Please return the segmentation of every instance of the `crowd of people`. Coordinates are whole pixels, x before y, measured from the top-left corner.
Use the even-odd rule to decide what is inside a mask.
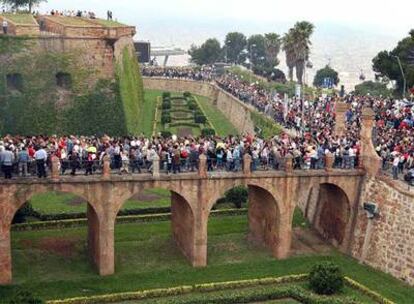
[[[312,138],[317,150],[324,146],[336,147],[334,153],[336,159],[353,159],[359,152],[359,136],[361,124],[361,115],[363,107],[371,107],[376,115],[376,124],[374,142],[378,155],[383,159],[383,170],[392,169],[393,179],[398,179],[399,175],[403,175],[408,182],[414,182],[414,138],[413,115],[412,111],[413,103],[408,101],[388,98],[376,98],[369,96],[360,96],[348,95],[343,98],[336,96],[319,96],[313,100],[303,100],[297,97],[287,98],[274,91],[270,92],[256,82],[252,83],[235,74],[227,72],[223,75],[214,79],[217,85],[240,100],[253,106],[262,113],[269,116],[287,129],[295,131],[297,136],[295,140],[299,142]],[[346,125],[345,132],[339,137],[333,133],[335,125],[335,106],[337,102],[346,102],[349,106],[349,110],[345,113]],[[171,76],[166,72],[160,77],[179,78],[186,78],[186,74]],[[146,76],[152,76],[148,70]]]
[[[217,85],[242,101],[253,106],[285,127],[286,132],[269,139],[249,135],[236,137],[166,138],[129,138],[66,137],[5,137],[0,144],[0,158],[5,176],[9,177],[13,170],[23,176],[27,174],[30,168],[39,175],[45,175],[39,168],[50,162],[50,156],[55,155],[60,159],[62,175],[69,171],[73,176],[82,167],[82,173],[89,175],[100,169],[104,155],[108,155],[111,160],[111,167],[121,173],[152,171],[152,162],[156,154],[160,159],[161,169],[169,173],[177,173],[183,171],[193,171],[197,168],[199,155],[204,153],[207,157],[209,170],[241,170],[243,155],[247,152],[252,158],[252,170],[263,169],[279,169],[284,164],[283,159],[288,155],[293,157],[295,169],[320,169],[324,167],[325,155],[330,151],[334,156],[334,167],[345,169],[355,168],[359,161],[361,144],[360,139],[361,115],[363,107],[371,107],[376,115],[376,124],[374,142],[378,155],[382,158],[384,171],[391,169],[394,179],[404,174],[409,182],[414,182],[414,122],[412,112],[413,104],[405,100],[397,100],[386,98],[361,97],[348,95],[341,99],[337,96],[320,96],[312,100],[304,100],[295,97],[287,98],[275,92],[270,92],[256,83],[250,83],[234,74],[228,73],[216,78],[212,67],[204,67],[200,69],[178,68],[144,67],[142,71],[145,77],[162,77],[209,81],[215,81]],[[345,130],[339,134],[335,134],[335,107],[338,101],[348,103],[348,109],[345,114]],[[45,160],[43,152],[37,151],[44,151],[48,156]]]
[[[141,71],[143,76],[150,77],[160,77],[178,79],[183,79],[199,81],[213,81],[215,72],[213,67],[207,66],[195,69],[190,67],[176,67],[172,68],[166,67],[154,67],[143,67]]]

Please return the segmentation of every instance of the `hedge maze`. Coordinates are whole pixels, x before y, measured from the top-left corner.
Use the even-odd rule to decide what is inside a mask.
[[[216,132],[205,113],[199,104],[197,98],[187,91],[182,95],[173,95],[169,92],[164,92],[158,102],[158,110],[157,112],[159,116],[157,119],[159,123],[157,127],[162,136],[170,136],[173,134],[180,136],[190,136],[188,135],[196,136],[203,135],[201,136],[215,135]]]

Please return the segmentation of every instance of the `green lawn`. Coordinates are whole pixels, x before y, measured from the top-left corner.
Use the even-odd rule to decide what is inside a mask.
[[[98,26],[89,21],[85,18],[76,17],[56,16],[49,16],[47,17],[54,21],[68,26],[76,26],[87,27],[91,27]]]
[[[107,27],[125,27],[128,26],[117,21],[112,20],[98,19],[94,19],[95,22]]]
[[[30,202],[34,210],[42,214],[78,213],[86,212],[86,202],[82,199],[72,194],[53,192],[48,192],[33,196]],[[168,207],[170,206],[170,193],[168,190],[160,189],[150,189],[144,191],[144,196],[142,200],[132,199],[128,200],[124,205],[122,209],[126,210],[131,209],[157,208]]]
[[[37,23],[34,18],[31,14],[1,14],[1,16],[4,16],[11,21],[16,24],[24,24],[37,25]]]
[[[196,96],[200,105],[206,114],[210,122],[214,126],[219,136],[235,135],[239,133],[232,124],[216,106],[212,105],[211,101],[207,97],[201,96]]]
[[[99,277],[88,262],[86,247],[86,227],[62,230],[12,232],[12,242],[14,282],[35,291],[40,296],[46,299],[63,298],[84,295],[89,295],[167,287],[199,283],[234,280],[304,273],[309,271],[316,262],[330,260],[340,265],[345,274],[398,303],[411,303],[414,298],[414,288],[409,287],[388,275],[359,264],[357,261],[333,251],[325,256],[310,255],[293,257],[285,260],[275,260],[267,250],[250,245],[246,240],[247,226],[247,216],[211,218],[209,222],[208,249],[208,267],[199,269],[191,267],[175,245],[170,235],[170,222],[137,223],[117,225],[115,233],[116,251],[116,274],[108,277]],[[7,287],[2,293],[7,292]]]
[[[143,112],[143,121],[142,126],[143,128],[142,133],[146,135],[147,136],[152,136],[153,130],[153,126],[157,101],[157,98],[162,95],[162,91],[154,90],[145,90],[144,106],[142,110]]]

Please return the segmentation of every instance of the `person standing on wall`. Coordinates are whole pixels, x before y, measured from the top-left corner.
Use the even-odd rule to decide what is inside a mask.
[[[7,35],[8,33],[8,21],[5,19],[3,19],[2,26],[4,35]]]
[[[39,178],[46,178],[46,172],[45,167],[47,159],[47,153],[43,148],[39,147],[38,147],[36,152],[35,153],[34,157],[36,162],[38,179]]]
[[[14,160],[14,155],[10,148],[11,147],[6,147],[5,150],[0,153],[0,162],[5,179],[11,179],[12,177],[12,171]]]

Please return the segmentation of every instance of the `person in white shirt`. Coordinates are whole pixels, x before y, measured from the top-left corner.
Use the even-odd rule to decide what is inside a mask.
[[[394,158],[393,163],[392,169],[393,179],[396,180],[398,179],[398,170],[399,166],[400,158],[398,154],[396,154]]]
[[[3,18],[2,26],[4,35],[7,35],[8,33],[8,21],[4,19]]]
[[[42,148],[38,148],[34,155],[34,157],[36,161],[37,168],[37,172],[38,178],[46,178],[46,172],[45,168],[47,159],[47,152]]]

